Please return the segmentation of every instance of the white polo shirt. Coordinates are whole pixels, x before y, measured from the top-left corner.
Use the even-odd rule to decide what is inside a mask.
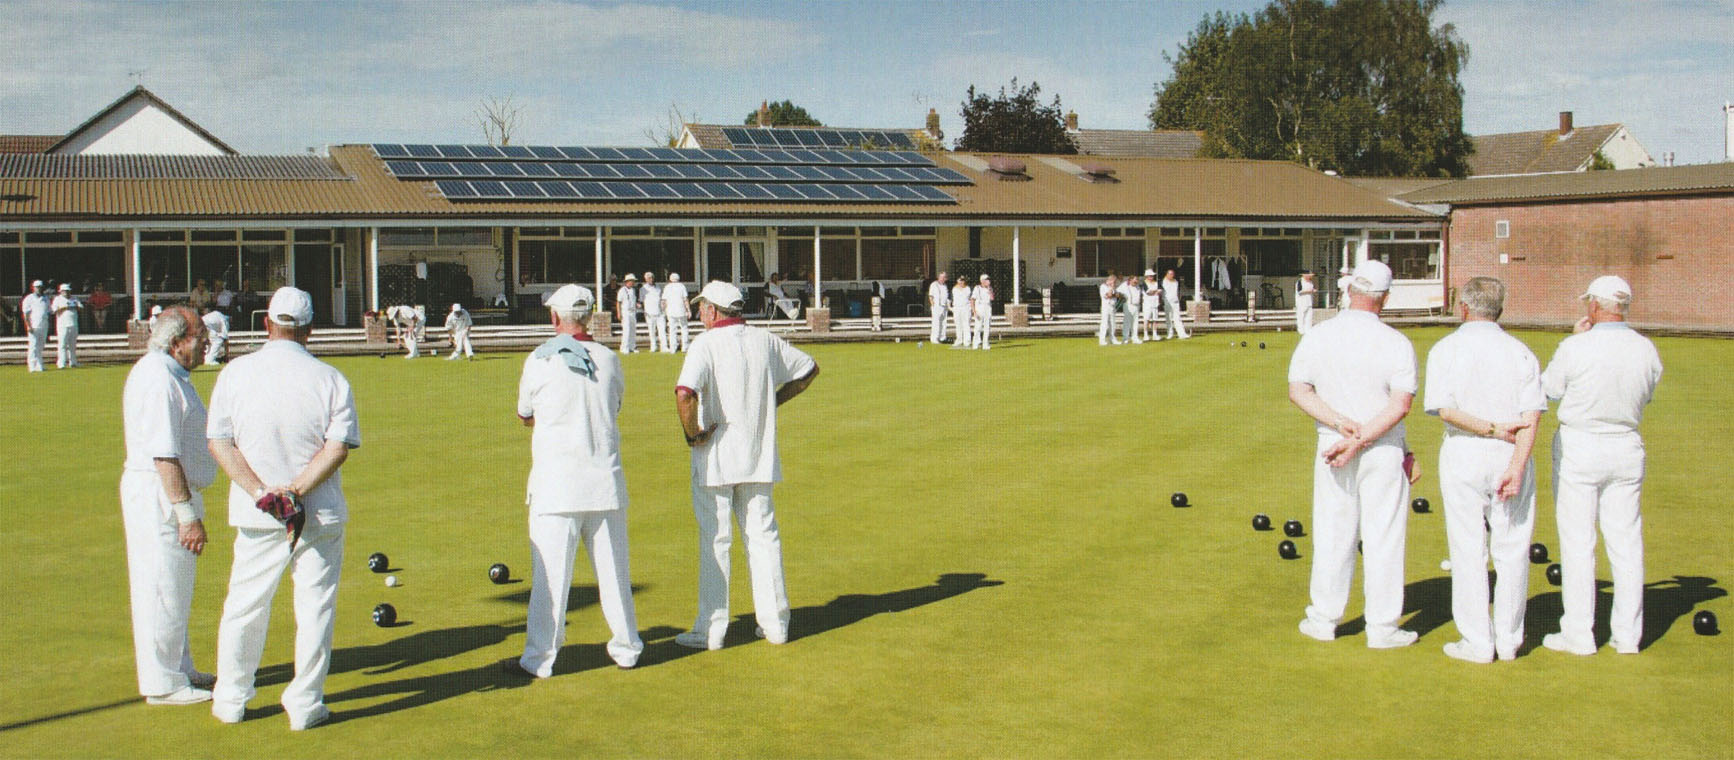
[[[1623,322],[1604,322],[1562,341],[1542,376],[1543,389],[1548,398],[1560,401],[1557,413],[1562,426],[1578,432],[1612,434],[1635,433],[1664,369],[1653,343]]]
[[[662,311],[662,287],[647,283],[642,286],[641,300],[646,314],[652,316],[660,315]]]
[[[1310,329],[1301,339],[1291,359],[1288,382],[1309,383],[1332,409],[1359,423],[1369,422],[1386,406],[1392,392],[1415,393],[1417,389],[1416,357],[1410,340],[1370,312],[1359,310],[1346,310]],[[1404,442],[1404,425],[1400,422],[1375,443],[1401,446]],[[1317,429],[1321,436],[1338,436],[1334,429],[1318,422]]]
[[[635,313],[637,310],[638,298],[636,288],[630,285],[623,285],[618,292],[617,302],[622,315],[630,313]]]
[[[41,330],[47,326],[50,311],[48,300],[40,294],[32,293],[25,296],[20,305],[21,312],[31,330]]]
[[[1101,307],[1103,311],[1112,311],[1118,307],[1114,299],[1118,292],[1117,286],[1111,286],[1105,281],[1098,286],[1099,297],[1101,300]]]
[[[213,392],[206,437],[232,440],[266,487],[286,486],[304,469],[327,441],[341,441],[353,449],[362,443],[350,384],[338,370],[316,358],[294,340],[277,339],[268,341],[256,351],[231,361],[218,377]],[[341,472],[336,472],[301,500],[311,522],[322,526],[346,521],[346,502],[341,487]],[[255,507],[255,499],[238,485],[230,485],[229,522],[233,527],[262,529],[281,528],[281,524]]]
[[[1142,288],[1135,283],[1127,280],[1120,285],[1119,290],[1126,298],[1126,302],[1129,308],[1135,308],[1142,304]]]
[[[1456,409],[1484,420],[1502,423],[1519,421],[1524,413],[1533,411],[1546,412],[1547,402],[1541,388],[1539,362],[1526,345],[1503,330],[1496,322],[1475,321],[1465,323],[1437,343],[1429,352],[1423,408],[1428,414],[1438,415],[1442,409]],[[1445,424],[1445,435],[1479,437],[1476,433]]]
[[[780,482],[781,476],[776,437],[776,391],[784,384],[807,376],[817,366],[811,357],[770,332],[738,322],[727,325],[719,323],[693,340],[676,384],[694,391],[699,398],[698,423],[702,429],[715,429],[706,443],[692,448],[692,477],[695,484],[706,486]]]
[[[445,322],[445,328],[449,331],[467,331],[473,326],[473,321],[471,316],[467,310],[460,309],[456,311],[448,312]]]
[[[556,336],[526,358],[519,385],[517,415],[534,419],[531,445],[532,461],[525,500],[532,514],[553,514],[624,509],[628,503],[620,446],[618,418],[626,386],[618,355],[598,343]]]
[[[202,316],[201,320],[209,333],[212,340],[227,340],[230,324],[229,318],[221,312],[213,310]]]
[[[51,304],[50,312],[59,312],[56,316],[56,330],[73,329],[78,328],[78,311],[79,303],[74,299],[64,295],[56,295]],[[67,309],[64,311],[58,311],[63,308]]]
[[[977,286],[971,292],[971,298],[973,302],[975,313],[979,316],[990,315],[992,309],[993,291],[990,286]]]
[[[971,288],[960,281],[951,288],[951,302],[954,307],[960,310],[965,310],[971,298]]]
[[[935,307],[948,306],[950,296],[948,286],[936,280],[929,285],[928,296]]]
[[[124,469],[128,471],[155,473],[155,458],[178,459],[190,491],[195,494],[212,484],[218,467],[209,451],[206,440],[207,409],[190,382],[190,373],[164,351],[152,350],[144,354],[128,373],[123,392],[123,420],[126,455]]]
[[[1173,304],[1178,304],[1179,299],[1178,280],[1169,280],[1165,279],[1160,282],[1163,290],[1163,296],[1166,301]]]
[[[689,295],[685,284],[680,282],[672,282],[663,287],[661,296],[664,313],[681,317],[690,317]]]

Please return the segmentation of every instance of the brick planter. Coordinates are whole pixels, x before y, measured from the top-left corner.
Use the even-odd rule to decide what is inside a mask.
[[[365,315],[364,320],[364,329],[366,342],[376,344],[385,344],[389,343],[386,321],[377,315]]]
[[[149,339],[149,323],[145,320],[128,320],[126,324],[127,334],[127,345],[129,350],[142,351],[147,348]]]
[[[1195,300],[1189,306],[1188,310],[1194,325],[1205,325],[1209,323],[1211,311],[1209,300]]]
[[[599,312],[593,313],[589,321],[589,330],[591,337],[599,339],[613,337],[611,314]]]
[[[1005,307],[1005,313],[1010,327],[1017,328],[1025,328],[1029,326],[1029,304],[1007,304]]]
[[[829,333],[831,329],[831,310],[827,308],[808,308],[806,312],[807,327],[809,331],[817,333]]]

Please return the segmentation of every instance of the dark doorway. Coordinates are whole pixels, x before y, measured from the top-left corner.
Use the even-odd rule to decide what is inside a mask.
[[[310,293],[313,304],[315,325],[328,326],[333,323],[332,300],[332,247],[328,244],[299,244],[294,247],[295,273],[294,279],[296,287]]]

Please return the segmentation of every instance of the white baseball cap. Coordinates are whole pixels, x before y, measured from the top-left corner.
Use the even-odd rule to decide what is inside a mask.
[[[280,325],[300,327],[310,324],[313,316],[311,297],[307,292],[293,287],[282,287],[275,292],[269,302],[267,312],[270,320]]]
[[[69,283],[61,282],[58,287],[58,290],[64,292],[69,292],[71,289]]]
[[[735,285],[722,281],[711,281],[705,285],[698,296],[694,297],[694,302],[700,299],[707,301],[717,306],[728,308],[739,308],[744,302],[744,297],[741,291]]]
[[[1143,272],[1145,277],[1152,277],[1156,276],[1156,272],[1152,269],[1147,269]]]
[[[151,308],[150,313],[153,317],[159,315],[163,312],[163,307],[160,305],[153,305]]]
[[[988,274],[982,274],[979,278],[980,281],[985,282],[992,281]]]
[[[451,309],[453,312],[462,310],[461,304],[457,303],[453,303]]]
[[[574,284],[567,284],[552,293],[545,302],[548,307],[560,311],[569,311],[592,308],[595,302],[594,294],[587,288]]]
[[[622,281],[625,282],[636,282],[638,279],[636,275],[632,273],[627,273],[624,277]]]
[[[671,272],[668,278],[670,282],[680,282],[681,279],[678,273]]]
[[[1612,301],[1622,304],[1629,304],[1632,297],[1632,287],[1622,278],[1611,274],[1598,277],[1592,281],[1586,291],[1579,298],[1585,300],[1594,297]]]
[[[644,275],[645,279],[649,279],[654,277],[654,272],[648,271]]]
[[[1380,293],[1387,292],[1390,288],[1393,277],[1390,268],[1381,261],[1370,259],[1357,265],[1353,271],[1351,283],[1355,288],[1368,293]]]
[[[39,279],[32,281],[32,288],[41,288],[44,286],[44,282]]]

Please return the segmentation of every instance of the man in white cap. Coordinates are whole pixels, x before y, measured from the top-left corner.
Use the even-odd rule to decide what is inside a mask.
[[[620,353],[629,354],[636,351],[636,334],[638,306],[637,276],[629,272],[624,277],[616,299],[616,315],[622,326],[622,333],[619,346]]]
[[[1538,362],[1528,347],[1499,328],[1507,288],[1499,279],[1475,276],[1460,288],[1457,309],[1463,325],[1432,347],[1426,367],[1425,411],[1446,423],[1439,458],[1439,482],[1443,498],[1452,583],[1452,613],[1461,639],[1444,645],[1446,655],[1478,664],[1514,659],[1524,637],[1529,572],[1528,555],[1535,515],[1535,477],[1530,461],[1540,415],[1546,410]],[[1487,567],[1490,554],[1497,574],[1490,617]]]
[[[149,340],[149,350],[132,366],[123,391],[123,421],[126,457],[120,484],[121,506],[125,528],[135,662],[140,692],[151,705],[193,704],[210,700],[214,676],[195,670],[191,657],[188,625],[198,557],[207,544],[201,491],[213,482],[217,469],[205,442],[206,408],[189,379],[191,369],[199,363],[207,336],[202,323],[189,307],[176,306],[161,317]]]
[[[928,285],[927,302],[930,313],[930,342],[937,346],[945,341],[947,311],[950,304],[950,289],[947,284],[948,272],[941,271],[934,282]]]
[[[1314,274],[1309,270],[1301,273],[1296,285],[1295,308],[1296,332],[1303,335],[1309,331],[1313,323],[1313,312],[1316,289]]]
[[[663,350],[667,342],[666,322],[663,317],[663,306],[660,286],[656,285],[654,272],[646,271],[639,295],[647,327],[649,344],[648,351],[653,353]]]
[[[163,307],[159,304],[153,304],[148,314],[147,325],[147,330],[154,330],[156,324],[159,317],[163,312]]]
[[[419,359],[419,343],[422,336],[423,322],[422,316],[415,307],[408,304],[400,304],[389,307],[384,315],[396,332],[397,341],[406,348],[405,359]]]
[[[1160,307],[1162,299],[1162,289],[1153,269],[1146,269],[1141,283],[1137,283],[1141,299],[1140,328],[1152,342],[1163,339],[1159,333],[1160,325]]]
[[[1100,302],[1100,320],[1098,330],[1098,345],[1119,345],[1121,341],[1115,331],[1114,322],[1115,315],[1119,312],[1119,302],[1120,294],[1117,273],[1109,270],[1107,277],[1098,287]]]
[[[1142,326],[1140,321],[1142,302],[1142,287],[1134,275],[1129,274],[1121,283],[1120,288],[1122,310],[1122,341],[1141,345],[1144,341],[1142,335]]]
[[[27,331],[29,339],[27,359],[28,372],[44,372],[44,353],[49,330],[50,304],[44,293],[45,286],[42,280],[35,280],[32,284],[30,293],[23,298],[20,304],[21,318]]]
[[[954,335],[952,349],[969,348],[972,340],[971,315],[973,311],[971,300],[971,289],[966,276],[960,275],[956,279],[952,288],[949,302],[953,317]]]
[[[1161,284],[1163,295],[1163,305],[1167,320],[1167,338],[1172,339],[1176,338],[1185,339],[1191,337],[1180,320],[1180,306],[1179,285],[1174,269],[1167,269]]]
[[[1346,263],[1340,269],[1338,274],[1337,287],[1339,292],[1337,306],[1339,310],[1347,309],[1350,303],[1349,292],[1353,270],[1350,264]]]
[[[972,348],[986,350],[990,348],[989,331],[992,318],[992,306],[994,295],[991,280],[987,273],[979,277],[979,283],[971,292],[971,307],[973,311],[972,327],[973,333]]]
[[[661,298],[667,329],[664,347],[665,352],[686,352],[689,346],[690,296],[678,273],[670,272],[668,284],[663,287]]]
[[[446,359],[453,360],[458,359],[461,353],[466,360],[473,359],[474,352],[470,337],[470,332],[473,325],[473,320],[469,312],[458,303],[453,303],[445,321],[445,328],[448,332],[452,343],[452,352]]]
[[[209,337],[209,343],[204,356],[204,363],[208,365],[217,365],[227,358],[227,344],[229,336],[230,321],[227,315],[207,303],[202,320]]]
[[[227,514],[236,534],[228,593],[219,627],[217,681],[213,691],[212,715],[224,723],[239,722],[254,691],[255,674],[264,648],[272,599],[285,569],[293,580],[296,627],[294,675],[282,691],[281,702],[293,731],[314,727],[330,717],[322,689],[330,666],[337,590],[341,572],[347,510],[339,468],[361,441],[351,386],[341,372],[312,356],[305,347],[311,334],[312,302],[308,293],[286,286],[276,291],[267,307],[267,341],[256,351],[231,361],[218,377],[213,391],[207,435],[212,453],[231,481]]]
[[[50,309],[55,317],[57,340],[57,368],[64,369],[78,366],[76,345],[79,334],[79,315],[82,305],[71,293],[70,285],[64,282],[59,285],[58,292],[51,304]]]
[[[1557,402],[1560,425],[1553,442],[1556,521],[1559,535],[1563,609],[1559,632],[1543,637],[1545,648],[1581,655],[1594,654],[1596,531],[1600,526],[1613,579],[1613,600],[1609,619],[1610,643],[1618,654],[1638,654],[1643,630],[1644,563],[1640,497],[1645,471],[1645,446],[1637,428],[1664,370],[1654,343],[1631,328],[1626,320],[1632,297],[1631,285],[1616,275],[1595,278],[1582,296],[1588,313],[1575,325],[1574,334],[1562,341],[1542,376],[1543,391]]]
[[[707,329],[693,341],[676,384],[676,409],[687,443],[692,449],[691,468],[693,505],[699,531],[699,609],[692,629],[675,637],[679,645],[702,649],[721,648],[729,621],[730,520],[737,521],[745,541],[759,635],[776,645],[788,641],[790,612],[784,581],[779,533],[772,501],[773,484],[782,480],[776,440],[777,408],[806,390],[820,370],[811,357],[766,330],[746,325],[741,315],[745,297],[729,282],[709,282],[697,298],[699,318]]]
[[[1317,422],[1313,496],[1313,555],[1309,605],[1299,627],[1303,635],[1330,642],[1346,608],[1355,561],[1357,533],[1363,543],[1364,589],[1367,645],[1372,648],[1393,648],[1413,644],[1418,634],[1397,627],[1403,609],[1406,514],[1409,487],[1404,464],[1406,450],[1403,423],[1417,388],[1415,353],[1410,340],[1378,319],[1393,277],[1387,265],[1375,260],[1362,263],[1354,272],[1350,307],[1303,336],[1292,357],[1288,375],[1290,400]]]
[[[505,666],[538,678],[550,677],[565,636],[565,618],[577,544],[582,541],[593,567],[601,610],[613,634],[606,650],[621,669],[635,666],[644,647],[637,630],[629,570],[626,510],[628,501],[620,448],[618,417],[626,385],[618,356],[592,339],[586,328],[596,300],[590,290],[568,283],[553,293],[546,303],[555,335],[527,356],[519,385],[517,416],[532,432],[532,462],[527,491],[532,570],[524,654]]]

